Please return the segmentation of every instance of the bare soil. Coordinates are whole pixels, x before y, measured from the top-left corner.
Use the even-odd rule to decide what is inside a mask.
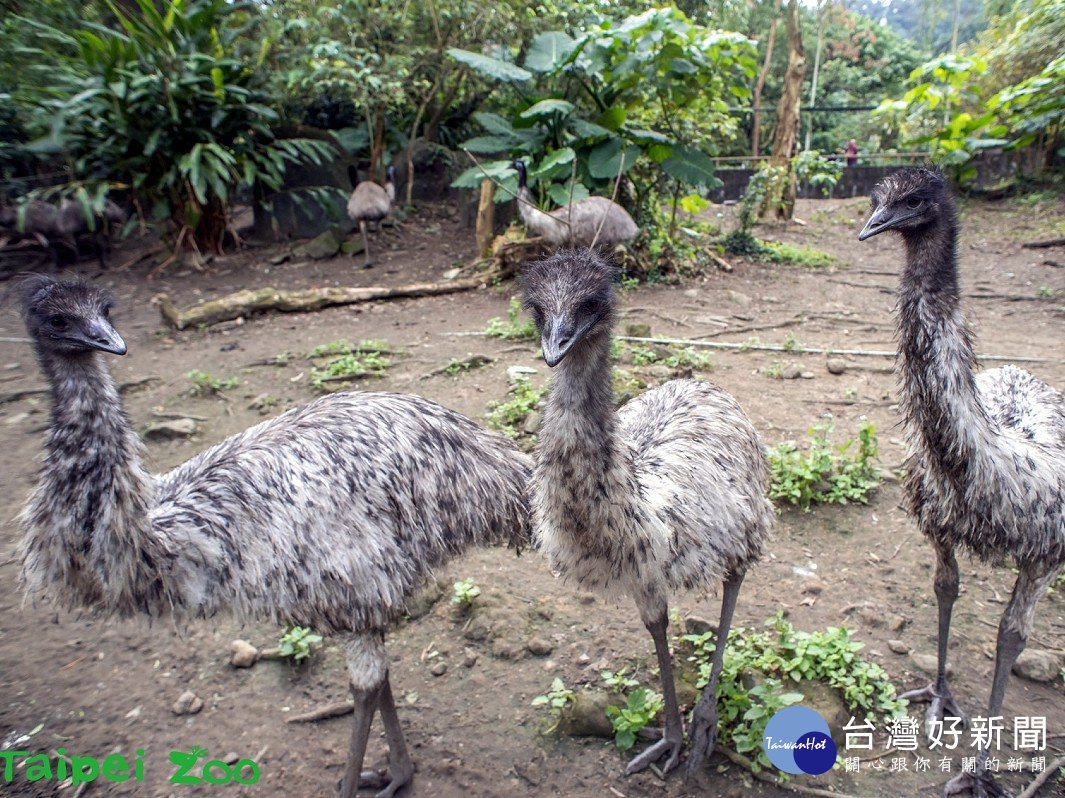
[[[50,780],[28,785],[20,769],[0,795],[333,795],[344,766],[349,734],[348,718],[288,725],[287,717],[348,697],[342,654],[329,643],[303,667],[268,660],[241,671],[229,665],[229,643],[239,636],[261,647],[276,645],[282,630],[268,624],[236,625],[226,617],[186,624],[105,621],[26,603],[18,585],[15,517],[33,483],[49,412],[43,384],[28,345],[4,342],[0,356],[0,748],[132,759],[142,750],[144,782],[95,782],[80,790]],[[344,307],[300,315],[270,314],[178,334],[164,327],[150,297],[166,290],[180,307],[240,288],[399,284],[432,280],[472,257],[472,236],[451,207],[430,205],[374,240],[385,247],[374,270],[361,270],[361,258],[269,263],[281,248],[247,250],[214,260],[204,274],[176,268],[149,282],[145,264],[99,272],[93,260],[70,268],[112,286],[119,298],[118,327],[129,343],[129,355],[113,362],[130,417],[139,430],[166,416],[192,417],[198,426],[192,438],[149,443],[151,467],[162,471],[269,415],[313,398],[306,352],[333,339],[384,339],[396,353],[386,375],[355,386],[417,393],[483,420],[489,401],[506,399],[509,365],[535,367],[534,384],[549,380],[535,345],[480,336],[492,317],[505,317],[514,283],[454,295]],[[441,569],[439,597],[393,630],[388,641],[399,711],[417,771],[406,796],[782,796],[789,790],[762,782],[718,752],[690,785],[680,774],[622,776],[626,760],[609,739],[544,736],[545,712],[529,704],[559,676],[573,689],[598,682],[600,670],[635,669],[642,682],[657,688],[652,643],[631,604],[603,601],[555,578],[537,554],[482,549]],[[867,505],[782,511],[769,553],[746,579],[734,623],[756,628],[782,608],[798,630],[846,625],[903,690],[930,680],[911,655],[893,653],[887,641],[898,640],[918,655],[935,655],[935,617],[931,550],[900,506],[898,481],[890,477]],[[854,237],[868,207],[863,200],[799,202],[804,226],[764,227],[759,234],[833,253],[838,265],[818,270],[737,260],[735,270],[676,285],[644,286],[625,292],[623,323],[647,322],[654,336],[736,342],[749,340],[868,351],[893,350],[892,294],[902,255],[899,243],[882,237],[860,245]],[[1065,251],[1021,249],[1022,241],[1048,237],[1065,214],[1062,204],[977,203],[964,207],[961,263],[967,310],[982,354],[1042,359],[1024,365],[1051,385],[1065,389],[1061,302],[1065,294]],[[748,350],[714,351],[714,368],[696,373],[735,394],[769,445],[801,437],[828,413],[841,441],[866,418],[876,422],[884,467],[897,468],[904,454],[890,357],[846,355],[843,374],[828,373],[824,354]],[[983,714],[990,686],[997,621],[1012,588],[1012,571],[962,559],[962,594],[956,607],[951,648],[954,693],[970,714]],[[889,772],[892,755],[879,733],[873,754],[885,754],[881,773],[867,757],[858,774],[836,770],[790,783],[861,796],[935,796],[948,778],[933,751],[931,772]],[[1065,684],[1032,682],[1013,676],[1004,703],[1008,731],[1017,716],[1046,716],[1048,764],[1065,750]],[[204,747],[211,758],[255,758],[262,773],[256,786],[173,786],[169,751],[188,751]],[[1040,603],[1030,647],[1065,649],[1065,599],[1059,591]],[[239,386],[218,396],[191,396],[191,369],[239,379]],[[469,617],[451,607],[451,582],[469,577],[483,590]],[[674,602],[682,613],[716,621],[719,605],[714,597],[679,595]],[[491,364],[452,376],[439,370],[471,353],[489,356]],[[206,702],[198,715],[175,716],[170,707],[188,689]],[[24,335],[11,304],[0,309],[0,338]],[[384,737],[376,725],[366,765],[384,765]],[[1002,775],[1008,787],[1019,792],[1034,776],[1027,772]],[[631,368],[652,383],[671,376],[660,367]],[[803,375],[790,381],[771,377],[793,363]],[[1050,779],[1038,795],[1063,795],[1060,780]],[[1003,771],[1014,741],[1010,730],[1002,738]],[[111,261],[131,260],[133,249],[124,248]],[[284,352],[283,365],[262,365]]]

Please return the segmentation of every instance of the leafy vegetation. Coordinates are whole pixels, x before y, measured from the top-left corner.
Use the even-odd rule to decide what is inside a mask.
[[[771,484],[769,495],[771,499],[795,505],[807,511],[813,503],[832,504],[846,504],[853,501],[865,502],[870,492],[878,487],[881,479],[879,470],[875,464],[878,457],[878,443],[873,422],[866,421],[860,426],[857,440],[851,438],[838,445],[832,443],[829,437],[833,430],[833,422],[827,421],[810,428],[808,449],[804,454],[793,441],[781,442],[770,454]]]
[[[323,364],[312,366],[307,377],[312,388],[325,392],[341,389],[354,380],[366,377],[380,376],[391,364],[391,360],[383,353],[388,351],[387,342],[376,340],[364,340],[357,344],[341,339],[317,346],[307,355],[310,360],[324,360]]]
[[[735,629],[730,634],[718,683],[719,738],[723,744],[750,758],[756,767],[769,768],[770,763],[762,747],[765,725],[780,708],[802,702],[804,696],[799,690],[803,681],[821,682],[838,691],[850,711],[868,718],[891,717],[905,713],[906,703],[896,699],[896,689],[885,670],[880,665],[863,660],[858,654],[865,645],[851,640],[847,629],[838,626],[815,632],[796,631],[780,612],[765,621],[766,631]],[[682,635],[681,642],[692,648],[690,659],[699,670],[699,689],[708,683],[715,643],[713,631],[699,635]]]
[[[708,353],[693,346],[687,346],[678,350],[670,350],[669,354],[663,355],[651,349],[638,346],[630,346],[634,366],[640,366],[654,364],[659,364],[674,368],[680,368],[689,367],[696,370],[710,370],[713,366],[713,359]]]
[[[531,319],[524,322],[520,321],[522,307],[520,299],[512,298],[508,307],[508,320],[504,321],[497,317],[490,319],[485,331],[485,336],[499,338],[506,340],[537,340],[537,335],[535,325]]]
[[[316,645],[322,642],[323,638],[309,628],[294,626],[281,637],[279,644],[279,652],[282,657],[289,658],[298,664],[310,656],[313,652]]]
[[[472,606],[474,599],[481,594],[480,588],[473,582],[472,578],[468,577],[462,580],[456,581],[453,585],[452,603],[465,607]]]
[[[528,377],[519,374],[514,379],[510,389],[510,398],[502,402],[493,401],[489,403],[486,415],[486,422],[490,428],[498,430],[509,437],[517,439],[526,434],[521,428],[530,414],[536,409],[545,391],[533,387]]]
[[[198,369],[192,369],[185,376],[193,383],[189,393],[194,396],[213,395],[220,395],[226,391],[231,390],[239,385],[239,380],[235,377],[222,378]]]
[[[563,711],[567,705],[575,699],[574,693],[566,687],[561,677],[556,677],[552,682],[551,689],[546,693],[532,698],[531,705],[535,707],[546,707],[552,719],[550,725],[544,730],[544,734],[549,734],[557,728],[561,720]]]
[[[652,723],[662,710],[664,703],[662,695],[643,687],[638,687],[628,695],[626,706],[620,708],[609,704],[605,710],[615,732],[615,744],[619,751],[626,751],[632,748],[640,731]]]

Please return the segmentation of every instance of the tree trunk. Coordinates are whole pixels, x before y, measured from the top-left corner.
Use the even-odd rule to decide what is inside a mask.
[[[794,208],[796,187],[791,162],[797,152],[800,127],[801,94],[805,68],[805,57],[802,39],[797,0],[789,0],[786,27],[788,46],[788,60],[784,79],[783,92],[777,107],[777,123],[770,165],[786,169],[781,199],[777,206],[777,216],[788,221],[792,217]]]
[[[761,113],[760,109],[762,91],[770,68],[782,0],[776,0],[774,14],[771,21],[766,47],[766,55],[754,89],[753,102],[754,113],[751,138],[752,142],[752,148],[751,153],[753,157],[758,157],[760,148],[760,133]]]
[[[482,183],[476,220],[475,237],[478,257],[483,257],[489,252],[494,238],[494,183],[489,179],[484,179]]]

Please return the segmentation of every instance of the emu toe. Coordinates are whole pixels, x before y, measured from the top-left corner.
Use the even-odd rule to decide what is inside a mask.
[[[990,771],[983,767],[978,765],[979,771],[962,773],[950,780],[944,787],[943,797],[969,792],[976,798],[1013,798],[1012,794],[997,782]]]
[[[408,758],[406,762],[398,763],[386,769],[366,770],[361,772],[359,780],[359,789],[379,789],[374,798],[392,798],[397,791],[411,782],[413,774],[412,764]]]
[[[663,776],[676,767],[679,762],[682,740],[680,735],[671,736],[667,733],[659,740],[629,762],[625,770],[625,775],[629,776],[642,771],[661,759],[667,757],[658,772]]]
[[[693,777],[700,766],[713,752],[716,744],[718,721],[716,707],[713,702],[700,701],[695,710],[689,733],[690,750],[685,773],[685,779],[689,780]]]
[[[929,703],[925,718],[925,733],[930,743],[934,741],[933,731],[936,724],[942,722],[944,718],[960,718],[963,727],[968,725],[968,717],[955,700],[951,692],[945,683],[939,686],[933,683],[925,687],[905,692],[898,697],[913,703]]]

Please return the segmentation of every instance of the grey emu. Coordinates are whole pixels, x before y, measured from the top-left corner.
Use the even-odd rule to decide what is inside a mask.
[[[593,196],[576,201],[546,213],[535,206],[527,182],[527,170],[524,161],[515,159],[510,166],[518,172],[519,181],[518,204],[521,217],[529,230],[553,246],[582,247],[602,246],[607,247],[629,240],[637,233],[638,228],[628,212],[620,205],[605,197]]]
[[[995,667],[987,717],[999,715],[1012,665],[1025,646],[1038,600],[1065,563],[1065,396],[1024,371],[1011,366],[975,372],[976,362],[970,332],[961,313],[957,265],[957,217],[953,196],[941,173],[923,168],[907,168],[886,177],[872,192],[873,211],[858,239],[893,230],[902,236],[907,259],[899,284],[897,309],[900,398],[910,449],[904,486],[909,510],[936,550],[935,589],[938,606],[938,669],[933,685],[903,695],[910,700],[930,701],[925,723],[929,733],[944,716],[965,718],[947,686],[946,663],[952,607],[959,592],[959,571],[954,551],[959,545],[987,562],[1015,559],[1020,573],[999,625]],[[944,795],[971,789],[976,796],[1007,795],[986,768],[989,749],[981,750],[975,773],[963,773],[947,783]]]
[[[0,207],[0,227],[20,236],[33,238],[43,247],[51,251],[54,260],[58,261],[57,245],[62,244],[73,251],[77,260],[82,258],[77,236],[91,231],[95,234],[96,253],[100,266],[104,267],[104,243],[108,238],[112,226],[122,224],[128,218],[124,210],[112,200],[106,200],[102,214],[95,214],[91,228],[82,202],[64,196],[58,204],[38,199],[25,200],[21,205]]]
[[[263,616],[344,637],[355,707],[351,746],[340,795],[353,798],[360,786],[382,787],[379,798],[386,798],[411,780],[413,770],[392,698],[384,640],[386,627],[403,612],[405,600],[433,568],[479,543],[524,541],[530,534],[525,491],[532,467],[508,440],[439,405],[417,397],[385,393],[343,393],[322,397],[231,437],[163,475],[150,475],[141,464],[142,446],[128,421],[102,352],[123,355],[127,347],[109,320],[110,293],[90,284],[33,275],[21,282],[24,321],[52,395],[52,416],[40,478],[20,516],[22,575],[28,591],[44,590],[61,607],[90,607],[104,614],[197,617],[230,610],[240,619]],[[388,770],[360,771],[375,708],[381,713],[390,754]]]
[[[358,223],[364,243],[364,267],[368,268],[373,265],[370,259],[367,231],[368,222],[374,222],[379,229],[380,222],[388,216],[392,209],[392,205],[395,199],[395,167],[390,165],[386,168],[386,181],[383,187],[370,180],[359,182],[355,187],[347,204],[347,211],[349,218]]]
[[[616,412],[612,393],[610,345],[617,300],[612,283],[616,270],[594,251],[563,251],[530,266],[523,275],[524,301],[538,327],[545,363],[558,369],[544,411],[533,475],[534,538],[553,566],[585,588],[631,596],[654,642],[661,675],[665,709],[664,737],[632,760],[625,769],[628,776],[665,757],[663,772],[678,764],[682,742],[682,723],[675,692],[666,632],[668,596],[680,589],[711,589],[724,582],[720,622],[710,681],[695,711],[687,771],[689,778],[714,748],[717,722],[716,687],[735,604],[747,568],[759,557],[770,534],[774,513],[765,493],[768,483],[767,459],[754,428],[734,399],[719,388],[696,380],[675,380],[641,395]]]

